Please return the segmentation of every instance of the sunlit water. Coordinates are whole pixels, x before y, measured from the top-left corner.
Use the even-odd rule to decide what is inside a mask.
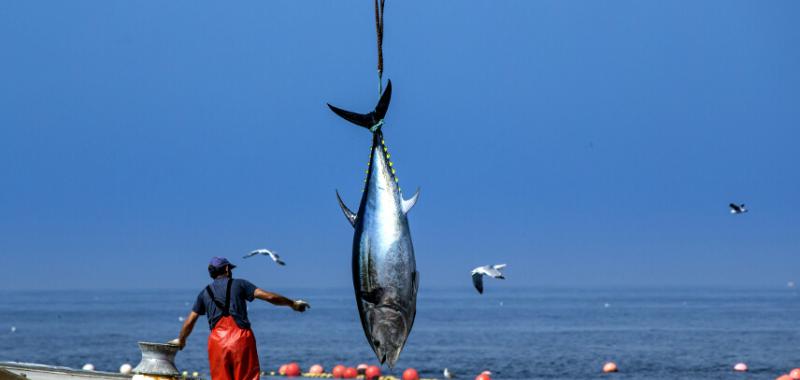
[[[470,379],[484,369],[492,370],[494,379],[539,379],[610,378],[599,373],[604,361],[614,360],[622,370],[613,379],[770,379],[800,365],[800,297],[794,289],[659,288],[554,289],[540,288],[492,289],[490,282],[482,297],[469,288],[454,290],[421,288],[415,325],[394,374],[398,374],[406,367],[416,367],[424,377],[441,377],[442,368],[448,367],[461,378]],[[0,292],[0,360],[32,362],[77,367],[90,362],[99,370],[116,371],[122,363],[138,364],[140,357],[136,341],[165,341],[176,337],[184,316],[200,289],[190,290],[112,292],[108,291]],[[363,335],[350,289],[289,289],[281,292],[311,301],[313,308],[303,315],[262,303],[252,303],[250,310],[263,370],[274,370],[281,362],[298,361],[304,369],[317,362],[328,368],[337,363],[355,365],[361,362],[374,363],[374,357]],[[197,325],[186,349],[178,354],[177,365],[182,370],[208,372],[205,347],[208,330],[204,317]],[[732,374],[732,366],[742,360],[752,369],[748,374]]]

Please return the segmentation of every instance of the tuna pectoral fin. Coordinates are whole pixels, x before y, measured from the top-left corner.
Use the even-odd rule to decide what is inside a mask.
[[[413,272],[413,281],[414,291],[415,297],[418,292],[419,284],[419,279],[420,275],[418,271]],[[411,320],[409,325],[408,327],[408,331],[410,332],[413,326],[415,320],[416,312],[416,308],[415,306],[413,315],[411,316]]]
[[[383,288],[379,287],[373,289],[368,292],[362,293],[361,298],[365,301],[371,304],[376,305],[380,303],[382,296],[384,292]]]
[[[367,114],[361,114],[345,110],[334,106],[330,104],[327,105],[331,110],[339,116],[352,123],[369,129],[374,132],[382,126],[384,118],[388,110],[391,97],[391,81],[388,81],[387,86],[378,103],[373,111]]]
[[[344,203],[341,198],[338,192],[338,190],[336,190],[336,194],[339,205],[348,220],[351,224],[353,226],[355,226],[356,218],[356,214],[351,211]]]
[[[414,195],[409,199],[407,200],[402,200],[402,205],[401,203],[403,214],[407,214],[410,210],[416,203],[417,202],[420,190],[418,188]]]

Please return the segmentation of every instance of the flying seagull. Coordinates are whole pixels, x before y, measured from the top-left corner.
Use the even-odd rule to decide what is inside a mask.
[[[285,265],[285,262],[282,261],[277,253],[269,250],[267,249],[257,249],[244,256],[243,258],[247,258],[252,257],[258,255],[263,255],[268,256],[279,265]]]
[[[473,284],[480,294],[484,293],[483,292],[483,275],[490,276],[497,279],[505,279],[504,275],[499,271],[505,267],[506,267],[506,264],[499,264],[495,265],[491,265],[481,266],[474,269],[471,271],[472,276]]]
[[[447,379],[451,379],[455,377],[452,373],[448,368],[445,368],[443,372],[443,376]]]
[[[729,206],[731,210],[729,211],[733,214],[739,214],[744,213],[748,211],[744,204],[740,204],[738,205],[730,202]]]

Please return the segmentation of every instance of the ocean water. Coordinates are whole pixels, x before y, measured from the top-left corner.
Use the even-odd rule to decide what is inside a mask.
[[[771,379],[800,365],[800,297],[794,289],[698,288],[607,288],[599,289],[513,288],[493,289],[490,284],[482,297],[470,289],[420,289],[416,323],[395,371],[384,368],[384,373],[400,374],[405,367],[416,367],[423,377],[440,377],[443,367],[449,367],[459,378],[470,379],[483,370],[491,370],[495,379]],[[140,356],[136,341],[166,341],[177,336],[181,323],[178,318],[186,314],[200,289],[152,291],[94,291],[0,292],[0,361],[23,361],[80,368],[85,363],[92,362],[98,370],[116,371],[122,363],[138,364]],[[319,362],[328,369],[339,362],[348,365],[376,362],[359,323],[351,289],[285,289],[278,292],[309,300],[314,307],[304,315],[256,301],[249,308],[263,370],[273,370],[283,363],[296,360],[304,368]],[[178,354],[176,361],[179,369],[208,373],[206,354],[207,325],[204,318],[198,322],[186,348]],[[619,374],[601,375],[602,364],[613,359],[620,367]],[[751,366],[749,374],[732,373],[732,365],[741,361]]]

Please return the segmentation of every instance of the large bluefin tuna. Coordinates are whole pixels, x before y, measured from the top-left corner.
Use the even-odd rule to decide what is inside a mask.
[[[328,105],[336,114],[353,123],[368,129],[373,133],[370,161],[365,186],[358,210],[355,214],[346,206],[336,191],[340,207],[355,230],[353,242],[352,265],[354,287],[358,311],[365,334],[379,361],[393,367],[397,360],[411,330],[416,312],[416,297],[419,281],[407,217],[408,212],[416,202],[419,192],[407,201],[402,198],[397,179],[382,133],[383,120],[389,105],[391,94],[390,80],[375,110],[366,115],[347,111]]]

